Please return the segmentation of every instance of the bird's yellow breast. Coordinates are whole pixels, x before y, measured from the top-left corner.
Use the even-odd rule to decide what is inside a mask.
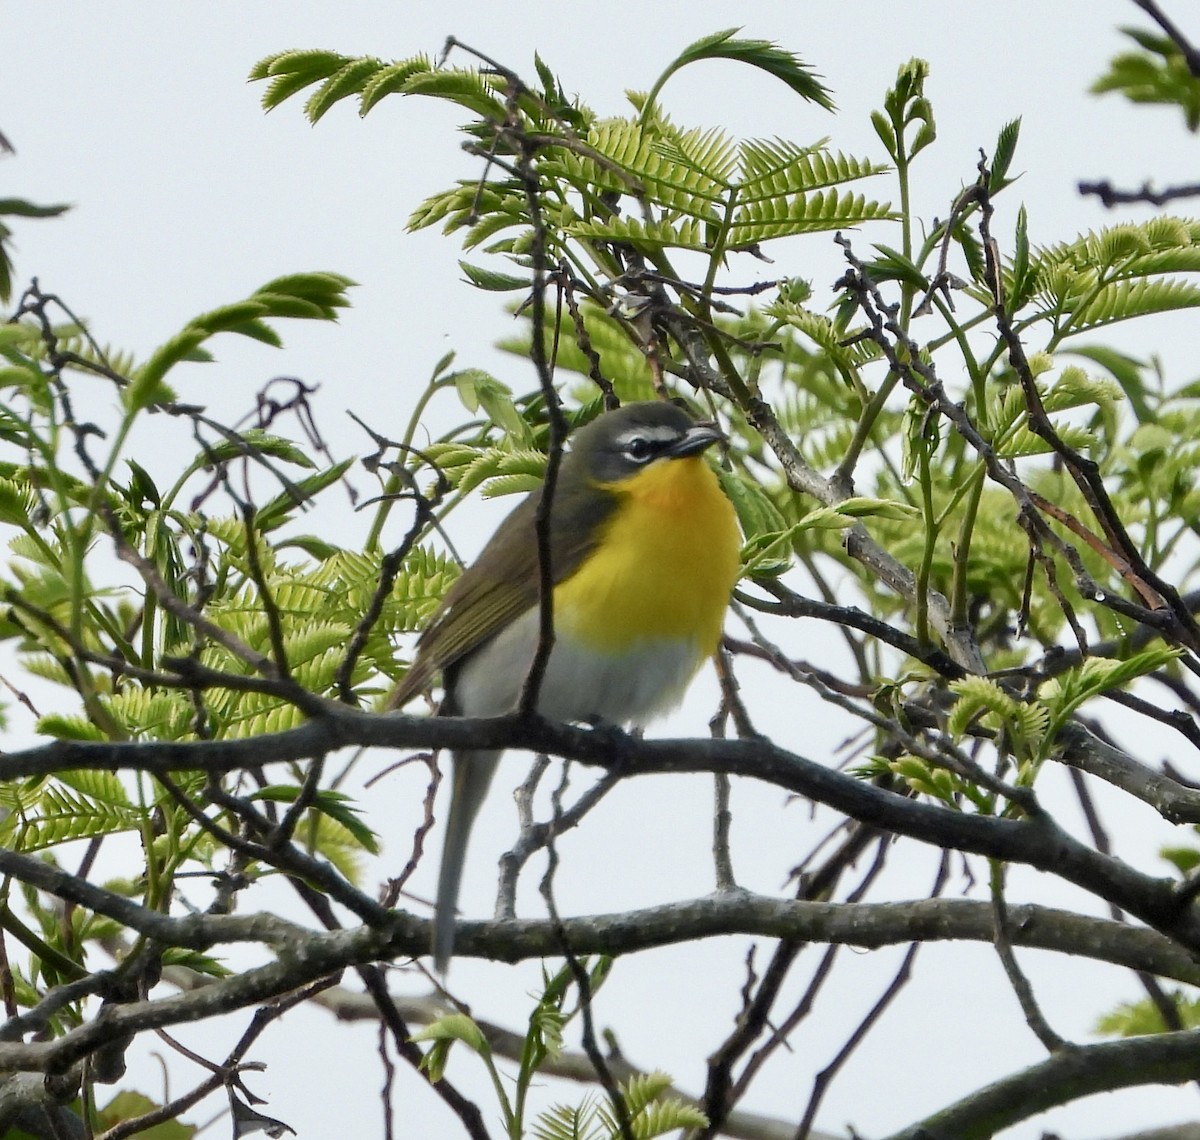
[[[617,654],[642,642],[666,639],[693,640],[698,662],[716,650],[725,612],[738,573],[740,540],[735,513],[710,467],[700,456],[658,461],[631,478],[603,487],[620,502],[606,523],[598,545],[575,573],[555,587],[554,601],[556,628],[602,652]]]

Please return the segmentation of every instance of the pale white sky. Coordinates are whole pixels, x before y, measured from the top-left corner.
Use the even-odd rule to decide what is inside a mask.
[[[19,153],[0,164],[0,195],[76,204],[64,220],[20,223],[15,244],[19,279],[33,274],[87,318],[100,341],[144,356],[197,313],[243,297],[278,274],[318,268],[343,272],[361,283],[339,325],[284,325],[285,351],[226,340],[214,343],[220,363],[179,373],[180,395],[227,414],[241,413],[266,378],[288,373],[322,385],[316,407],[337,456],[367,450],[343,410],[354,409],[382,431],[400,427],[436,360],[453,347],[462,366],[488,366],[518,390],[534,385],[528,366],[489,347],[514,328],[498,299],[462,285],[455,240],[403,228],[420,199],[477,169],[460,151],[456,110],[431,101],[390,98],[363,121],[347,103],[310,128],[295,103],[264,116],[246,74],[260,57],[286,48],[317,47],[395,58],[439,50],[448,33],[527,73],[535,49],[591,107],[618,114],[624,88],[645,88],[685,43],[734,23],[796,51],[825,77],[841,110],[834,116],[794,100],[773,80],[728,63],[701,64],[672,79],[662,101],[677,119],[809,142],[827,134],[846,153],[882,157],[867,117],[908,57],[927,57],[940,141],[917,164],[914,198],[925,217],[941,216],[1007,119],[1025,117],[1014,170],[1026,172],[997,217],[1003,233],[1026,201],[1032,240],[1047,243],[1118,219],[1075,193],[1078,179],[1108,176],[1120,184],[1194,179],[1196,150],[1172,114],[1089,97],[1085,89],[1122,43],[1114,28],[1142,19],[1128,0],[987,4],[945,0],[847,5],[814,2],[569,4],[322,2],[160,3],[47,3],[5,6],[0,125]],[[919,958],[918,979],[827,1095],[819,1126],[878,1136],[1040,1056],[989,948],[931,946]],[[711,890],[707,781],[631,781],[564,843],[558,895],[584,910],[616,910]],[[743,939],[641,955],[619,965],[598,1014],[636,1064],[663,1067],[692,1092],[703,1086],[702,1058],[718,1043],[735,1010]],[[303,1010],[269,1032],[258,1053],[271,1068],[249,1082],[303,1138],[381,1135],[373,1033]],[[814,1071],[824,1066],[896,969],[899,953],[847,953],[821,1012],[794,1037],[795,1053],[768,1066],[745,1108],[798,1118]],[[734,860],[746,886],[771,891],[817,830],[800,804],[781,815],[777,791],[737,787]],[[1078,1140],[1200,1116],[1195,1091],[1152,1089],[1083,1103],[1010,1132],[1022,1140],[1052,1129]],[[1029,953],[1027,964],[1053,1023],[1067,1036],[1085,1039],[1096,1013],[1137,990],[1116,971]],[[460,962],[452,978],[482,1015],[516,1026],[538,971]],[[512,807],[498,787],[474,841],[462,905],[474,916],[490,911],[494,860],[513,834]],[[819,757],[831,754],[845,732],[802,690],[785,709],[759,707],[760,717]],[[392,779],[373,791],[374,825],[404,850],[418,784]],[[776,271],[812,277],[821,295],[841,271],[830,237],[818,236],[790,247]],[[402,1136],[448,1134],[441,1103],[401,1072]],[[1161,349],[1176,382],[1191,380],[1193,337],[1164,319],[1138,347]],[[910,846],[897,856],[886,888],[897,894],[924,889],[933,876],[933,854]],[[243,1021],[180,1032],[200,1052],[223,1055]],[[704,734],[708,681],[698,697],[659,732]],[[820,665],[838,666],[833,634],[815,629],[800,651]],[[490,1093],[465,1059],[455,1072],[492,1113]],[[1024,898],[1050,898],[1038,876],[1021,875]],[[497,507],[479,534],[455,536],[469,552],[499,515]],[[142,1059],[143,1087],[158,1093],[157,1068]],[[199,1075],[175,1068],[174,1093]],[[568,1086],[551,1094],[574,1102],[584,1093]],[[1153,867],[1150,838],[1140,861]],[[895,197],[882,178],[876,196]]]

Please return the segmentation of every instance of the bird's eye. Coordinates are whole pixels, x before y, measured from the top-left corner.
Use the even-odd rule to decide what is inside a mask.
[[[643,462],[652,456],[653,448],[651,442],[643,437],[634,437],[628,441],[625,448],[626,454],[635,461]]]

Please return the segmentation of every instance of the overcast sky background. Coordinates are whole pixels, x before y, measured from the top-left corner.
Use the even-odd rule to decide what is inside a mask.
[[[35,275],[87,319],[99,341],[145,356],[197,313],[242,298],[273,277],[298,270],[335,269],[360,283],[339,326],[285,322],[283,352],[226,338],[213,344],[220,363],[179,372],[179,394],[230,418],[248,409],[265,379],[285,373],[322,385],[315,404],[335,456],[369,450],[343,411],[353,409],[381,431],[398,431],[436,361],[452,347],[460,365],[489,367],[518,391],[535,385],[529,366],[490,347],[514,328],[499,299],[462,284],[457,240],[403,230],[408,214],[427,195],[479,170],[459,149],[457,109],[428,100],[389,99],[361,121],[347,102],[312,129],[295,101],[265,116],[246,74],[259,58],[284,49],[318,47],[391,58],[438,52],[449,33],[528,75],[535,49],[582,100],[602,113],[624,113],[624,88],[646,88],[683,45],[734,23],[797,52],[824,76],[840,108],[836,117],[798,101],[773,79],[726,62],[688,68],[667,85],[661,101],[677,120],[805,142],[830,134],[835,150],[882,158],[868,115],[910,56],[928,58],[940,140],[918,160],[913,198],[924,217],[942,216],[1005,121],[1025,118],[1014,170],[1026,173],[1002,201],[996,227],[1010,233],[1019,202],[1029,205],[1031,240],[1048,243],[1119,219],[1075,192],[1079,178],[1109,177],[1121,185],[1194,180],[1196,149],[1173,114],[1085,94],[1122,42],[1115,27],[1145,21],[1129,0],[1070,3],[818,3],[560,4],[325,2],[211,4],[57,3],[4,7],[0,127],[18,151],[0,165],[0,194],[75,205],[64,219],[18,224],[17,281]],[[878,1136],[1040,1056],[990,948],[933,946],[922,951],[917,979],[828,1094],[818,1124]],[[711,890],[707,781],[631,781],[564,843],[558,895],[582,910],[617,910]],[[689,1091],[702,1088],[701,1060],[721,1039],[733,1016],[742,939],[646,954],[620,964],[597,1012],[635,1064],[664,1067]],[[271,1068],[249,1082],[304,1137],[381,1135],[373,1032],[340,1026],[318,1011],[299,1011],[268,1033],[258,1053]],[[798,1118],[812,1073],[830,1060],[859,1016],[880,993],[900,953],[846,953],[824,1013],[794,1036],[795,1055],[769,1066],[744,1108]],[[779,792],[738,786],[733,853],[744,885],[770,892],[819,831],[800,804],[781,815]],[[1132,980],[1111,969],[1031,954],[1024,956],[1052,1023],[1066,1036],[1084,1040],[1100,1010],[1137,994]],[[1200,1116],[1195,1090],[1154,1089],[1087,1101],[1010,1132],[1024,1140],[1050,1129],[1079,1140]],[[452,978],[483,1015],[516,1027],[539,970],[458,962]],[[462,905],[473,916],[490,911],[495,858],[513,836],[512,806],[497,788],[474,841]],[[831,756],[842,734],[807,691],[789,692],[784,710],[750,688],[752,711],[820,756]],[[374,825],[405,853],[421,781],[402,777],[376,787]],[[1164,318],[1126,346],[1163,354],[1173,384],[1193,380],[1194,331]],[[811,276],[821,296],[841,270],[829,235],[792,244],[777,272]],[[403,1072],[401,1135],[439,1135],[451,1128],[438,1100]],[[706,678],[697,697],[658,732],[704,734],[712,689]],[[179,1032],[198,1051],[223,1056],[245,1021]],[[907,882],[932,882],[933,854],[907,848],[896,866]],[[832,632],[817,628],[803,652],[824,667],[839,666]],[[491,1094],[464,1057],[455,1068],[495,1122]],[[745,823],[757,819],[795,827],[776,848]],[[1138,865],[1160,871],[1152,852],[1163,838],[1146,819]],[[496,506],[473,534],[454,534],[462,550],[476,549],[502,510]],[[203,1075],[172,1063],[174,1094]],[[1025,898],[1048,898],[1037,876],[1018,876]],[[144,1091],[159,1094],[157,1068],[143,1061]],[[449,422],[457,412],[449,395],[434,414]],[[584,1090],[568,1087],[552,1094],[576,1102]],[[711,993],[696,986],[707,970],[717,980]],[[883,178],[871,195],[895,199]],[[414,889],[430,887],[433,863]]]

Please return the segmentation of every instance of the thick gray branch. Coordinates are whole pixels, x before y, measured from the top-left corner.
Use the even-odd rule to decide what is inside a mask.
[[[1103,741],[1083,725],[1076,722],[1067,725],[1060,731],[1058,739],[1065,747],[1061,757],[1065,762],[1122,790],[1154,808],[1166,820],[1173,823],[1200,823],[1200,790],[1189,788],[1141,763],[1125,752]]]
[[[57,742],[0,758],[0,779],[17,779],[72,768],[131,770],[164,773],[199,769],[217,773],[283,761],[297,761],[343,747],[437,748],[494,747],[549,752],[624,774],[721,772],[762,780],[814,800],[863,823],[941,847],[1029,865],[1071,881],[1194,949],[1200,949],[1200,914],[1189,900],[1180,898],[1171,879],[1150,877],[1077,841],[1045,814],[1023,819],[983,817],[908,798],[823,766],[765,740],[688,740],[640,741],[611,730],[589,730],[518,717],[477,720],[371,715],[328,703],[325,713],[297,729],[243,740],[142,743]]]
[[[905,902],[847,904],[782,900],[740,891],[623,913],[570,919],[563,925],[575,954],[628,952],[733,933],[827,944],[845,944],[865,948],[921,942],[968,940],[991,943],[995,934],[990,903],[963,899],[928,899]],[[1171,940],[1150,930],[1053,908],[1025,905],[1008,908],[1013,945],[1081,955],[1193,984],[1200,984],[1200,963]],[[514,961],[533,956],[551,956],[560,952],[553,925],[542,920],[460,922],[455,953]]]
[[[59,1089],[56,1082],[48,1082],[42,1074],[33,1072],[7,1074],[0,1082],[0,1136],[7,1136],[10,1129],[18,1128],[32,1136],[52,1138],[56,1140],[86,1140],[90,1135],[77,1115],[63,1107],[63,1102],[72,1099],[77,1088],[77,1082],[73,1082],[70,1089]]]
[[[258,1004],[350,966],[425,953],[430,923],[396,911],[385,926],[326,932],[308,931],[271,916],[164,916],[113,896],[111,904],[95,908],[128,924],[134,930],[170,944],[205,949],[224,942],[255,940],[270,944],[278,960],[167,998],[107,1006],[95,1020],[51,1041],[0,1041],[0,1070],[60,1072],[107,1041],[125,1034],[214,1016]],[[924,900],[910,903],[846,904],[783,901],[737,892],[633,912],[565,920],[560,926],[547,921],[468,922],[460,925],[459,952],[507,960],[553,955],[561,951],[560,931],[576,953],[621,953],[663,944],[736,933],[872,947],[922,940],[965,939],[991,941],[990,905],[969,900]],[[1046,908],[1023,906],[1011,909],[1013,944],[1079,954],[1193,983],[1200,982],[1200,966],[1167,939],[1151,931]],[[40,861],[4,852],[3,872],[46,886],[29,865]]]
[[[1004,1129],[1060,1105],[1094,1094],[1150,1084],[1176,1084],[1200,1077],[1200,1030],[1191,1030],[1067,1048],[1035,1066],[991,1084],[921,1122],[891,1136],[887,1140],[986,1140]]]

